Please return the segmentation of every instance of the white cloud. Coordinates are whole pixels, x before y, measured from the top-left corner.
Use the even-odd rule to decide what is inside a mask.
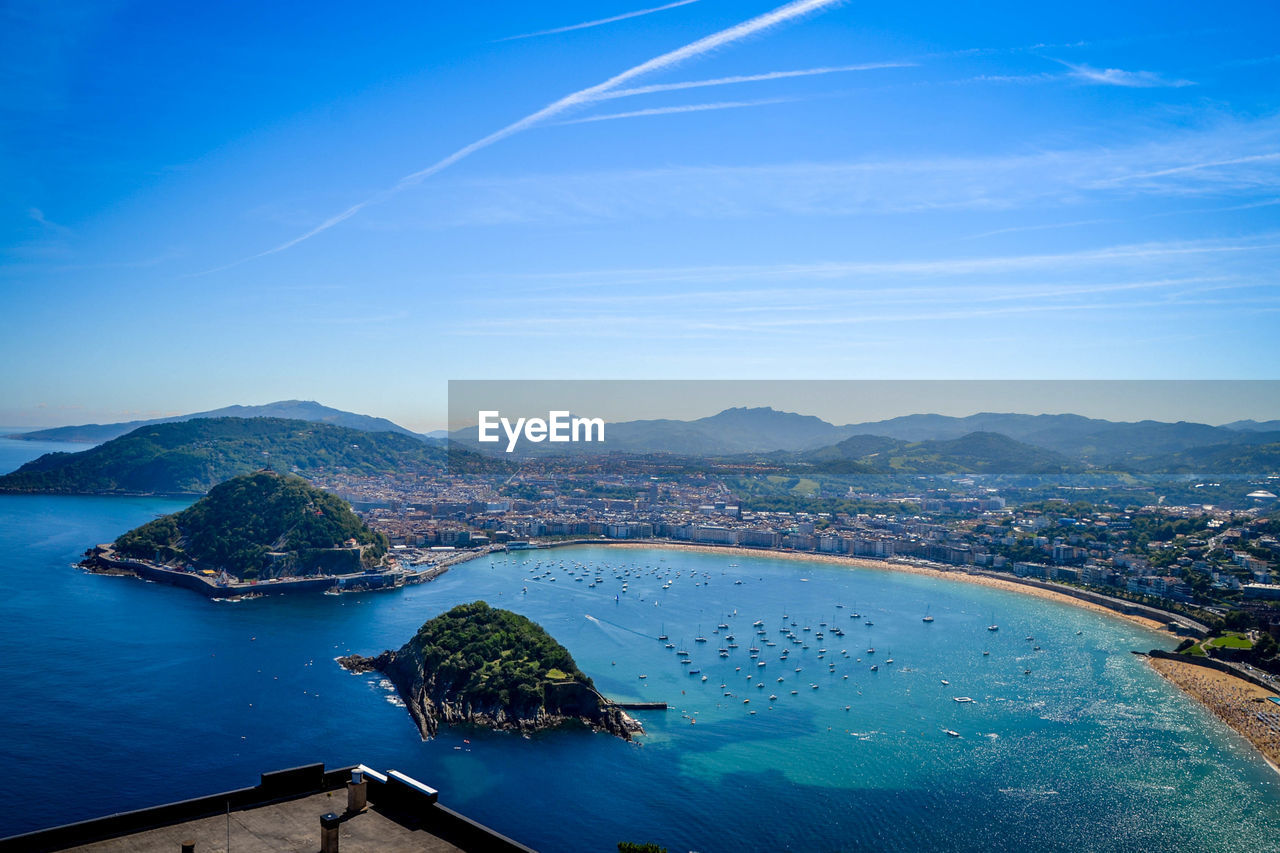
[[[613,335],[623,322],[633,335],[674,338],[686,333],[725,338],[777,333],[805,341],[810,334],[839,334],[842,329],[893,324],[970,322],[994,324],[1009,316],[1056,324],[1058,316],[1107,323],[1110,318],[1142,316],[1148,324],[1174,317],[1185,323],[1208,312],[1271,312],[1280,307],[1270,272],[1280,255],[1280,233],[1237,239],[1124,244],[1057,253],[751,265],[741,264],[589,270],[535,275],[483,275],[484,310],[465,312],[469,319],[454,331],[463,334]],[[539,317],[532,331],[528,319],[532,312]]]
[[[1068,224],[1101,218],[1087,205],[1147,199],[1211,199],[1241,207],[1270,202],[1280,190],[1280,119],[1274,117],[1176,133],[1158,132],[1152,139],[1108,147],[1097,145],[980,157],[937,157],[914,159],[872,159],[850,162],[798,162],[732,166],[695,166],[560,173],[444,182],[427,198],[416,197],[365,223],[368,228],[390,230],[531,223],[712,219],[781,216],[856,216],[941,211],[1071,210],[1060,218]],[[1160,215],[1176,215],[1181,208],[1170,207]],[[1062,227],[1020,222],[1017,226]]]
[[[1017,276],[1017,287],[1024,288],[1034,281],[1060,288],[1063,280],[1087,269],[1092,277],[1082,287],[1114,289],[1116,284],[1097,284],[1097,276],[1109,271],[1141,270],[1146,278],[1141,286],[1183,284],[1222,280],[1228,274],[1224,266],[1232,256],[1247,257],[1268,269],[1280,253],[1280,232],[1230,240],[1174,241],[1127,244],[1065,252],[969,257],[965,256],[910,260],[869,260],[747,265],[735,264],[674,267],[601,269],[512,276],[507,278],[524,282],[523,289],[541,283],[546,289],[603,288],[641,284],[703,285],[732,284],[740,288],[752,282],[842,282],[841,289],[858,280],[884,287],[889,282],[900,288],[904,280],[926,279],[952,282],[974,277],[985,284],[1004,286],[992,276]],[[924,295],[916,293],[912,301],[920,301]],[[1026,278],[1034,272],[1040,279]],[[1189,277],[1198,267],[1203,271]]]
[[[1098,84],[1132,88],[1175,88],[1195,85],[1194,81],[1182,79],[1172,79],[1166,78],[1155,72],[1147,71],[1129,71],[1115,68],[1097,69],[1082,64],[1078,65],[1059,60],[1064,65],[1070,69],[1070,76],[1080,80]]]

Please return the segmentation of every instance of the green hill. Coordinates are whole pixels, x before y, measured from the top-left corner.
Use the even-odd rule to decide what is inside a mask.
[[[342,471],[367,475],[415,469],[442,470],[446,454],[442,446],[399,433],[373,433],[327,424],[275,418],[214,418],[145,426],[80,453],[48,453],[0,478],[0,492],[74,494],[201,494],[230,477],[267,467],[278,471],[308,474]]]
[[[975,432],[953,439],[910,442],[872,435],[859,435],[802,456],[820,473],[859,473],[929,475],[969,473],[1007,474],[1059,474],[1078,470],[1082,467],[1056,452],[1020,442],[1003,435],[989,432]]]
[[[374,565],[387,551],[386,537],[368,528],[342,499],[307,484],[302,478],[261,471],[233,478],[213,488],[209,494],[185,510],[154,520],[122,535],[115,542],[116,551],[124,556],[225,571],[241,579],[352,572]]]
[[[434,737],[441,723],[481,725],[494,728],[527,731],[555,727],[574,719],[627,739],[640,728],[613,703],[596,693],[591,680],[578,668],[569,652],[540,626],[521,615],[477,601],[459,606],[426,622],[399,651],[387,651],[374,658],[353,655],[340,659],[340,664],[354,672],[380,671],[394,683],[424,738]]]
[[[26,440],[100,443],[126,434],[142,427],[174,422],[227,417],[248,418],[277,418],[327,423],[368,432],[397,432],[420,438],[417,434],[387,419],[352,413],[325,406],[313,401],[288,400],[261,405],[235,405],[198,413],[155,419],[108,424],[87,424],[44,429],[9,435],[8,438]]]
[[[1228,475],[1258,478],[1274,475],[1280,471],[1280,440],[1280,432],[1259,432],[1252,434],[1258,437],[1260,443],[1239,442],[1187,449],[1176,452],[1130,461],[1127,468],[1143,473],[1177,474],[1215,476]]]
[[[492,608],[483,601],[458,606],[423,624],[415,635],[396,655],[399,660],[412,663],[415,669],[431,673],[438,685],[455,697],[481,704],[500,702],[524,713],[543,702],[543,683],[550,681],[576,681],[591,685],[590,679],[580,671],[569,652],[536,623],[512,611]]]

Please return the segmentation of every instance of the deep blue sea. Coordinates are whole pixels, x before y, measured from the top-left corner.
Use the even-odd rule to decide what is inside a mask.
[[[1272,850],[1280,831],[1280,778],[1239,738],[1128,652],[1169,645],[1167,640],[1118,619],[1003,591],[888,572],[758,557],[594,547],[532,552],[473,561],[426,585],[389,593],[211,602],[191,592],[132,579],[88,575],[71,566],[84,548],[185,504],[175,500],[0,496],[0,761],[26,788],[22,806],[0,812],[0,835],[252,784],[259,772],[315,761],[399,769],[441,790],[441,802],[543,851],[613,851],[620,840],[656,841],[673,851],[1002,850]],[[475,598],[529,615],[565,644],[603,692],[618,699],[668,700],[673,710],[639,714],[649,733],[634,743],[578,729],[519,736],[452,729],[426,744],[379,677],[347,675],[332,660],[340,654],[399,647],[425,619]],[[0,440],[0,469],[48,450]],[[729,631],[739,646],[720,658]]]

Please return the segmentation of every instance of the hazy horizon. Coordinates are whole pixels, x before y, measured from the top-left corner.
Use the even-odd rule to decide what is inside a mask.
[[[1222,425],[1244,420],[1267,421],[1280,419],[1280,382],[1256,380],[1218,381],[1153,381],[1099,380],[1095,381],[831,380],[759,381],[680,380],[456,381],[450,382],[450,416],[400,420],[375,410],[351,413],[388,419],[400,426],[422,433],[474,424],[474,411],[500,407],[509,413],[540,414],[554,408],[602,417],[609,422],[658,419],[695,420],[735,408],[766,408],[819,418],[837,426],[880,421],[910,415],[967,416],[984,413],[1017,414],[1070,414],[1121,422],[1148,420]],[[70,420],[0,426],[4,431],[24,431],[182,416],[234,406],[259,406],[301,399],[237,402],[184,412],[142,413],[135,417],[112,421]],[[320,399],[318,404],[342,410]]]

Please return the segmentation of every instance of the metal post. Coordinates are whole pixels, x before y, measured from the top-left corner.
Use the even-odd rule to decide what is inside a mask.
[[[321,816],[321,853],[339,853],[339,834],[340,818],[336,813],[328,813]]]

